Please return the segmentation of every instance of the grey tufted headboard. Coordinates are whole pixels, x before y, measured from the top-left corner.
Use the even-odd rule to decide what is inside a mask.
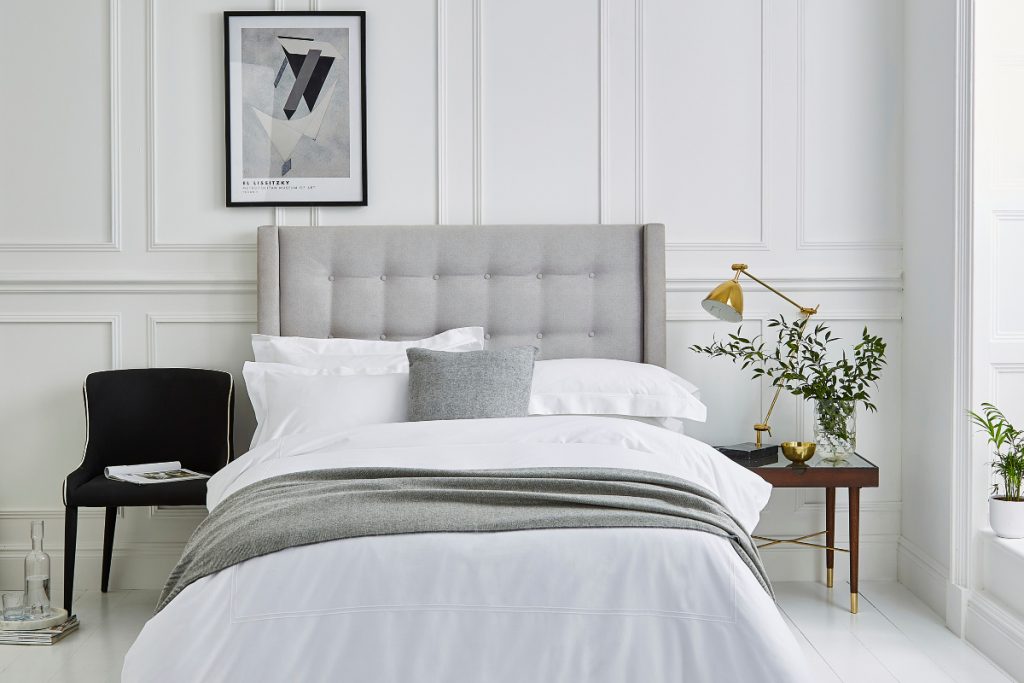
[[[258,331],[272,335],[406,340],[426,337],[447,329],[465,326],[484,326],[490,346],[535,345],[539,358],[602,357],[666,364],[664,225],[647,225],[260,227],[258,235]]]

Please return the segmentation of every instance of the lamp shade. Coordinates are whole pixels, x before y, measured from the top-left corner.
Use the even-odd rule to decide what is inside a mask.
[[[728,280],[714,288],[711,292],[702,302],[702,307],[715,318],[732,323],[742,322],[743,306],[743,293],[740,283],[734,280]]]

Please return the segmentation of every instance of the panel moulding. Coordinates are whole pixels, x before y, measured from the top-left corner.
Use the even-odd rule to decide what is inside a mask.
[[[766,17],[770,9],[769,0],[762,0],[760,7],[761,46],[760,85],[760,164],[760,239],[752,241],[734,241],[666,242],[666,251],[769,251],[769,223],[765,188],[769,162],[766,118],[770,109],[771,74],[770,65],[772,59],[771,42],[768,38]],[[644,122],[644,104],[645,76],[643,54],[644,21],[643,0],[636,0],[636,10],[637,80],[636,85],[637,111],[637,134],[636,223],[645,223],[645,189],[644,178],[646,174],[644,152],[646,141]]]
[[[120,155],[121,141],[120,102],[121,59],[120,48],[120,24],[121,0],[109,0],[108,5],[109,23],[108,21],[109,99],[109,123],[110,145],[109,155],[110,173],[110,240],[102,242],[62,243],[32,242],[0,243],[0,252],[18,252],[27,251],[50,252],[118,252],[122,250],[121,205],[121,172]]]
[[[146,59],[147,79],[146,83],[147,111],[146,197],[147,201],[147,251],[249,252],[256,251],[256,243],[183,243],[162,241],[159,236],[158,219],[158,181],[157,164],[158,156],[157,133],[157,77],[156,50],[157,46],[156,29],[156,8],[157,0],[149,0],[146,7],[146,40],[147,48]],[[266,215],[265,223],[279,225],[283,219],[282,209],[271,208]],[[277,11],[277,2],[273,6]]]
[[[90,324],[101,323],[109,325],[111,338],[110,347],[110,363],[111,369],[118,369],[122,367],[122,337],[121,316],[117,313],[104,314],[100,313],[89,314],[71,313],[52,313],[48,314],[0,314],[0,324]]]
[[[254,313],[184,313],[182,314],[147,314],[147,367],[156,367],[159,359],[158,328],[160,324],[216,324],[249,323],[254,324],[258,321]]]

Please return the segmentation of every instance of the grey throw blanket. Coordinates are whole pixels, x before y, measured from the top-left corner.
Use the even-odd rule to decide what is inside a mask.
[[[346,468],[295,473],[266,479],[239,490],[220,503],[193,534],[163,590],[157,608],[158,612],[185,587],[201,578],[244,561],[291,547],[353,537],[426,532],[490,532],[553,528],[648,527],[695,530],[729,538],[737,553],[767,592],[774,595],[755,545],[724,505],[707,489],[679,478],[642,471],[606,468],[543,468],[496,470],[433,470],[402,468]]]

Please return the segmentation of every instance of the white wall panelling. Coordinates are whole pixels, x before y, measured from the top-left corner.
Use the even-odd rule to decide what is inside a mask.
[[[681,3],[641,1],[638,31],[640,70],[638,97],[640,104],[639,192],[643,219],[667,222],[669,249],[767,250],[763,205],[764,150],[765,100],[770,90],[765,87],[764,72],[771,55],[768,48],[776,36],[765,37],[768,2],[749,0],[739,3]],[[680,159],[690,159],[692,163],[680,164]]]
[[[0,417],[58,415],[53,445],[33,451],[35,458],[53,458],[44,480],[20,464],[1,479],[25,499],[0,498],[0,588],[15,587],[29,518],[51,519],[49,549],[60,547],[59,481],[80,457],[82,423],[79,390],[85,372],[112,366],[192,365],[232,370],[237,378],[236,452],[244,452],[253,421],[239,374],[255,319],[255,226],[260,225],[527,222],[665,222],[668,230],[669,364],[704,388],[712,420],[689,431],[713,443],[745,441],[771,395],[730,364],[694,356],[686,347],[730,328],[706,316],[698,301],[740,261],[802,302],[821,304],[822,316],[849,336],[866,322],[890,339],[890,364],[878,396],[887,409],[862,419],[862,442],[877,451],[900,427],[902,288],[899,165],[898,78],[881,69],[901,65],[901,2],[769,0],[575,0],[559,3],[464,0],[270,0],[125,3],[121,0],[59,1],[17,8],[110,28],[74,38],[105,49],[111,63],[83,60],[86,110],[111,115],[73,158],[88,158],[80,204],[20,203],[0,235],[0,325],[17,331],[26,363],[8,369],[19,385],[30,385],[29,368],[44,367],[52,389],[21,402],[0,395]],[[226,9],[339,10],[367,10],[369,206],[273,209],[224,207],[222,11]],[[127,510],[117,530],[113,585],[159,587],[201,513],[195,510]],[[864,577],[894,576],[901,509],[897,449],[867,454],[883,462],[883,487],[864,494]],[[822,526],[818,494],[779,491],[765,513],[762,532],[800,534]],[[46,338],[71,339],[73,364],[49,367],[53,349],[25,341],[32,325],[12,322],[34,315],[59,317]],[[776,576],[813,578],[821,574],[820,556],[805,550],[777,549],[768,558]],[[81,522],[79,581],[97,582],[102,519],[92,514]],[[779,438],[807,432],[810,423],[797,401],[785,397],[773,421]],[[754,324],[789,307],[751,282],[746,284],[750,323]],[[64,311],[110,311],[115,352],[100,343],[107,323],[71,324]],[[41,175],[50,171],[53,154],[20,157],[21,170]],[[78,109],[65,106],[47,115],[71,123]],[[29,35],[18,28],[6,41],[17,51]],[[837,26],[850,27],[850,36],[836,40]],[[61,253],[82,248],[115,253]],[[49,232],[51,222],[71,232]]]
[[[365,207],[323,207],[318,210],[320,224],[428,224],[436,221],[438,208],[438,179],[437,144],[438,140],[437,37],[437,0],[376,0],[355,4],[347,0],[319,0],[318,10],[366,10],[367,112],[368,185],[369,205]]]
[[[480,127],[482,160],[481,223],[526,223],[543,214],[552,223],[597,223],[600,204],[600,73],[601,3],[590,0],[565,0],[556,4],[538,0],[523,0],[515,3],[483,2],[480,11]]]
[[[153,251],[254,251],[253,225],[278,222],[276,210],[263,207],[226,208],[224,201],[225,146],[224,141],[224,90],[222,21],[221,12],[226,9],[220,0],[206,0],[184,4],[158,0],[148,0],[146,19],[147,53],[148,165],[147,169],[148,217],[148,250]],[[231,6],[236,10],[272,10],[272,3],[251,1]],[[160,225],[165,223],[172,226],[177,239],[161,236]]]
[[[992,213],[991,236],[991,258],[988,274],[990,281],[988,286],[992,297],[990,319],[992,328],[990,334],[993,342],[1024,342],[1024,300],[1019,293],[1021,289],[1019,274],[1020,255],[1024,253],[1024,209],[994,209]],[[1020,81],[1024,84],[1024,69]],[[1024,140],[1020,147],[1024,150]]]
[[[61,313],[0,313],[0,355],[7,360],[0,367],[0,386],[4,387],[0,429],[4,435],[0,454],[4,475],[0,479],[0,497],[4,508],[30,508],[61,505],[61,480],[81,461],[81,446],[84,429],[81,383],[87,372],[121,367],[121,315],[114,313]]]
[[[31,63],[10,71],[3,82],[15,105],[0,113],[0,124],[6,132],[5,155],[8,160],[0,171],[0,185],[6,188],[3,205],[5,226],[0,237],[0,252],[115,252],[121,250],[120,103],[120,0],[93,0],[73,4],[67,11],[54,14],[47,3],[33,3],[5,6],[6,19],[0,25],[1,54],[6,64],[23,64],[19,35],[24,39],[25,26],[47,23],[51,39],[67,49],[35,55]],[[69,80],[60,87],[39,73],[64,74]],[[105,89],[107,99],[94,98],[94,90]],[[54,156],[63,153],[70,155],[56,163]],[[75,60],[67,61],[68,50],[74,50]],[[65,117],[69,103],[75,115]],[[82,46],[83,37],[96,42]],[[33,158],[47,161],[40,166]]]
[[[165,272],[161,273],[132,271],[118,272],[102,271],[59,272],[49,271],[9,271],[0,273],[0,293],[37,294],[91,294],[112,293],[151,294],[205,294],[256,293],[256,281],[249,276],[218,273]]]
[[[803,249],[894,249],[902,245],[902,100],[903,5],[899,2],[876,0],[830,5],[802,0],[798,2],[799,59],[798,120],[798,248]]]

